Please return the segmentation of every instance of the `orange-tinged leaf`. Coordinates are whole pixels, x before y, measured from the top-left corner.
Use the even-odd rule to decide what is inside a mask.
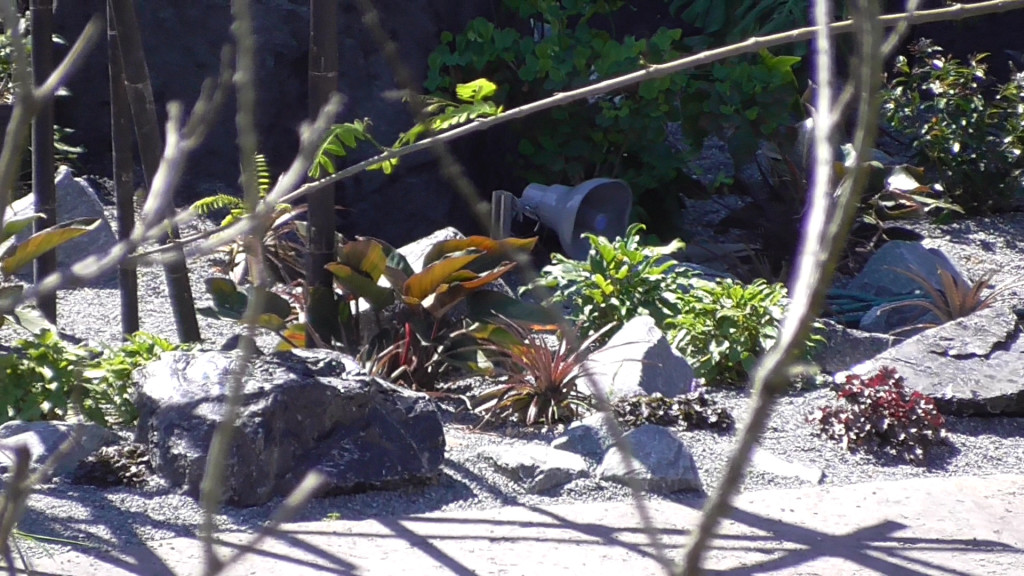
[[[17,245],[12,254],[4,258],[0,265],[0,270],[6,275],[11,275],[41,255],[46,253],[69,241],[79,237],[96,228],[101,221],[96,218],[81,218],[53,226],[37,233]]]
[[[477,258],[478,254],[459,256],[443,259],[427,266],[420,272],[413,275],[409,278],[403,287],[403,294],[408,297],[421,300],[433,293],[442,285],[448,282],[451,275],[463,269]]]
[[[428,251],[424,258],[425,265],[429,265],[449,255],[470,250],[477,250],[504,260],[509,259],[501,255],[520,251],[525,252],[531,252],[537,241],[538,237],[526,238],[509,238],[497,240],[484,236],[472,236],[465,238],[459,238],[437,242]]]
[[[377,241],[370,239],[361,239],[346,243],[338,248],[338,262],[370,276],[375,283],[384,272],[387,259],[384,249]]]

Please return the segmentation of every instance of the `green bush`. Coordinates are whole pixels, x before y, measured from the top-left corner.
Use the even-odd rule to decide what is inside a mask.
[[[655,234],[670,237],[678,234],[680,182],[690,159],[665,141],[667,124],[680,123],[691,150],[698,150],[707,134],[723,135],[736,162],[750,161],[761,140],[772,137],[780,127],[796,123],[799,114],[797,84],[792,70],[800,58],[772,55],[766,51],[665,77],[530,116],[517,124],[519,133],[517,173],[532,181],[574,184],[598,176],[626,179],[636,196],[634,219],[645,222]],[[692,51],[679,28],[660,28],[648,38],[619,37],[595,24],[612,20],[627,3],[612,1],[590,2],[543,0],[504,0],[505,12],[498,14],[522,25],[503,27],[483,18],[472,20],[460,34],[442,33],[440,46],[429,56],[428,91],[445,91],[464,80],[484,76],[501,86],[495,100],[510,108],[682,57]]]
[[[124,346],[107,348],[103,351],[66,342],[49,330],[44,330],[27,339],[17,340],[16,346],[20,353],[0,356],[0,378],[4,385],[0,387],[0,423],[12,420],[62,420],[79,411],[88,420],[105,425],[130,425],[137,417],[133,401],[131,374],[135,369],[157,358],[161,352],[180,348],[156,336],[140,332],[132,336]]]
[[[131,374],[137,369],[157,359],[164,352],[183,349],[182,346],[145,332],[138,332],[129,336],[127,342],[120,346],[108,347],[96,358],[92,360],[83,372],[84,384],[88,391],[88,399],[102,411],[104,421],[109,424],[129,425],[134,424],[138,416],[134,401],[135,393]]]
[[[658,326],[664,326],[667,321],[683,312],[678,298],[690,280],[690,273],[680,267],[668,256],[683,249],[685,245],[678,239],[664,246],[644,246],[639,233],[645,228],[642,224],[633,224],[628,229],[625,237],[612,240],[586,233],[591,248],[585,261],[576,261],[557,254],[552,255],[552,263],[542,269],[540,276],[520,292],[542,286],[553,292],[546,304],[561,303],[570,307],[569,318],[575,322],[581,336],[589,336],[614,323],[622,324],[632,318],[643,315],[651,316]]]
[[[592,235],[585,235],[592,246],[585,261],[576,261],[554,254],[552,264],[542,269],[540,276],[523,291],[543,286],[553,292],[545,304],[560,303],[569,306],[569,318],[575,322],[581,336],[588,336],[614,323],[622,324],[635,317],[649,315],[694,368],[696,376],[714,384],[744,383],[757,358],[774,345],[785,311],[787,292],[784,284],[772,284],[759,280],[747,285],[728,279],[712,281],[697,278],[668,256],[683,248],[683,243],[677,240],[665,246],[643,246],[640,235],[643,225],[633,224],[624,238],[610,239]],[[821,337],[812,337],[807,344],[812,346]]]
[[[778,328],[785,314],[787,290],[782,283],[770,284],[761,279],[745,285],[733,280],[724,279],[715,281],[693,280],[688,292],[679,299],[681,314],[667,320],[665,330],[671,343],[690,362],[697,376],[712,384],[744,384],[757,359],[773,345],[778,335]]]
[[[0,422],[15,420],[64,420],[72,406],[72,397],[76,395],[81,400],[85,418],[96,421],[102,421],[102,413],[84,401],[85,389],[80,385],[83,366],[91,356],[87,349],[66,343],[51,331],[43,331],[27,339],[19,339],[16,344],[23,354],[11,354],[0,356],[0,374],[3,384],[0,388]]]
[[[913,63],[902,57],[897,58],[894,75],[883,94],[883,110],[889,123],[911,142],[920,162],[936,170],[948,200],[970,213],[990,213],[1007,209],[1014,196],[1021,192],[1021,176],[1024,163],[1021,152],[1024,147],[1024,107],[1020,101],[1024,74],[1015,74],[1011,81],[994,89],[988,87],[983,55],[972,56],[965,63],[953,58],[927,40],[922,40],[912,47]]]

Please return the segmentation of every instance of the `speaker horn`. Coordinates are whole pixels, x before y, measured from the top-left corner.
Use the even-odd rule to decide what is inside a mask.
[[[578,260],[586,259],[591,244],[581,235],[587,233],[612,238],[625,236],[632,204],[632,193],[626,181],[597,177],[576,186],[529,184],[524,190],[517,207],[518,211],[537,220],[556,232],[563,250],[568,257]]]

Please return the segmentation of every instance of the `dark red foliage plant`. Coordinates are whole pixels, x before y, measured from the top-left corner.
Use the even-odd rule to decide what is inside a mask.
[[[908,390],[894,367],[882,367],[871,376],[848,375],[843,383],[837,383],[835,390],[836,398],[829,404],[817,409],[810,420],[818,426],[821,435],[839,443],[849,450],[882,450],[890,452],[916,466],[926,465],[929,448],[946,442],[945,420],[936,408],[933,400],[917,391]]]

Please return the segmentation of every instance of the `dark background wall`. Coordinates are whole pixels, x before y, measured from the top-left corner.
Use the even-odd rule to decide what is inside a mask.
[[[451,224],[470,234],[481,230],[466,207],[440,175],[431,154],[423,153],[403,159],[397,173],[387,177],[375,172],[358,177],[337,191],[339,230],[350,235],[371,235],[401,244]],[[256,0],[253,5],[258,46],[258,125],[262,149],[276,170],[286,167],[296,150],[298,123],[307,117],[308,0]],[[216,75],[221,47],[229,40],[230,0],[146,0],[136,3],[158,109],[173,99],[192,105],[205,78]],[[360,15],[353,2],[341,1],[339,31],[341,58],[339,90],[348,99],[338,121],[372,118],[374,135],[382,142],[390,142],[412,122],[404,106],[383,96],[396,87],[378,46],[362,28]],[[427,55],[435,48],[442,30],[459,31],[475,16],[496,17],[502,0],[378,0],[374,2],[388,33],[398,44],[409,67],[422,80],[425,75]],[[73,95],[58,102],[57,122],[76,131],[69,142],[86,146],[89,151],[81,157],[83,172],[104,176],[110,175],[109,130],[109,101],[105,42],[101,44],[86,66],[68,85]],[[916,28],[909,38],[928,36],[960,55],[981,51],[994,53],[990,60],[994,73],[1006,78],[1005,50],[1024,50],[1019,32],[1024,29],[1024,10],[961,22],[931,24]],[[212,192],[237,190],[238,167],[232,102],[223,110],[205,145],[192,157],[188,180],[176,200],[182,205]],[[516,140],[507,126],[464,138],[454,148],[484,198],[497,188],[514,190],[520,183],[510,169],[509,155],[516,153]],[[681,26],[667,14],[665,0],[636,0],[619,13],[615,28],[621,33],[648,35],[660,26]],[[57,3],[57,33],[73,41],[91,15],[105,11],[104,0],[78,0]],[[888,2],[891,12],[904,3]],[[944,4],[939,0],[929,0],[931,6]]]

